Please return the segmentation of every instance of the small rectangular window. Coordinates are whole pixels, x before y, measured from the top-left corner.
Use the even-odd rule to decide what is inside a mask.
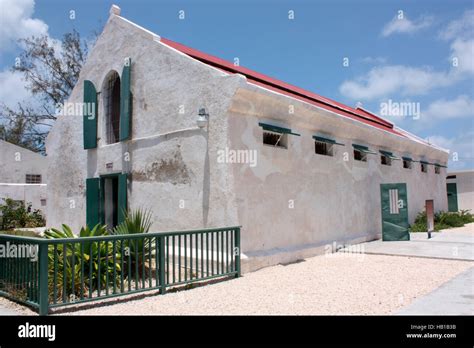
[[[46,201],[46,199],[42,199],[40,200],[41,206],[46,206],[47,199]]]
[[[440,174],[440,167],[439,166],[435,166],[435,174]]]
[[[404,158],[403,163],[403,168],[410,169],[412,168],[412,161],[408,160],[405,160]]]
[[[267,131],[263,131],[263,142],[264,144],[286,149],[287,147],[287,134],[273,132]]]
[[[426,173],[428,172],[428,167],[427,163],[421,163],[421,167],[419,168],[421,168],[421,172]]]
[[[354,149],[354,159],[358,161],[361,161],[366,162],[367,160],[367,154],[360,151],[356,149]]]
[[[31,174],[26,174],[26,177],[25,182],[28,184],[40,184],[42,180],[41,179],[41,175]]]
[[[315,153],[317,154],[329,156],[333,156],[333,145],[325,142],[319,141],[315,141]]]
[[[382,154],[381,157],[381,164],[384,165],[391,166],[392,161],[391,160],[388,156]]]

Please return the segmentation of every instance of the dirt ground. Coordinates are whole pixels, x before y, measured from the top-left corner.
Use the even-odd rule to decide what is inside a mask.
[[[337,314],[362,315],[389,314],[397,311],[474,265],[474,262],[395,256],[339,253],[313,257],[299,263],[270,267],[251,273],[245,274],[240,278],[164,295],[149,296],[129,301],[101,303],[85,309],[69,308],[56,314],[77,315],[272,315],[312,315]],[[4,299],[0,299],[0,307],[15,310],[22,314],[34,314],[33,312]]]

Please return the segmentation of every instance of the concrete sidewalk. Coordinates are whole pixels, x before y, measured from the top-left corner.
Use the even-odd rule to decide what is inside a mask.
[[[415,301],[411,304],[394,314],[407,315],[474,315],[474,267],[471,268],[445,283],[430,293]]]
[[[455,228],[438,232],[432,232],[432,239],[427,239],[427,233],[410,233],[411,241],[392,241],[388,242],[380,240],[373,241],[360,244],[364,248],[364,252],[368,254],[391,255],[420,257],[470,261],[474,261],[474,222],[459,228]]]

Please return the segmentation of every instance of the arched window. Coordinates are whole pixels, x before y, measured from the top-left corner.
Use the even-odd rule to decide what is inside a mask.
[[[120,77],[116,71],[112,71],[108,76],[106,80],[105,89],[105,104],[106,136],[107,144],[111,144],[119,141],[120,113]]]

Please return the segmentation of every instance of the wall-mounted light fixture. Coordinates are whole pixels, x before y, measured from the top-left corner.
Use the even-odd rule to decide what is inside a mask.
[[[198,113],[197,122],[198,127],[202,129],[203,128],[207,126],[209,118],[209,114],[207,113],[205,108],[200,108]]]

